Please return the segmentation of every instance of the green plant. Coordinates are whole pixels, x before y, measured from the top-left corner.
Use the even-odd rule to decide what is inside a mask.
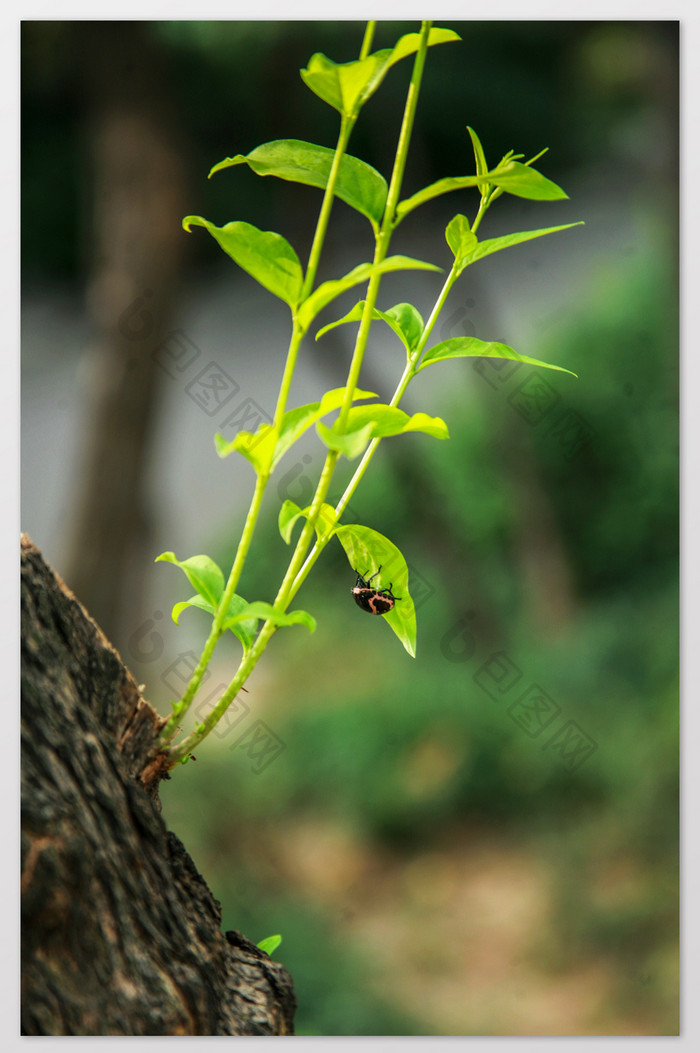
[[[278,934],[264,938],[257,944],[258,948],[262,950],[270,956],[272,955],[282,942],[282,936]]]
[[[157,558],[182,568],[196,594],[173,608],[174,621],[190,605],[206,611],[212,619],[209,635],[185,693],[174,705],[160,736],[169,767],[184,760],[218,722],[251,673],[277,629],[301,624],[313,632],[316,622],[308,612],[288,608],[328,542],[335,536],[343,547],[351,567],[368,574],[381,567],[376,587],[392,584],[401,600],[383,617],[410,655],[415,656],[416,622],[406,563],[399,549],[380,533],[363,525],[340,523],[344,510],[383,440],[415,430],[443,440],[449,437],[444,421],[421,412],[410,416],[398,407],[409,384],[425,367],[454,358],[491,357],[511,359],[564,372],[563,368],[522,356],[505,344],[458,336],[429,346],[430,336],[454,284],[469,265],[501,249],[576,225],[568,224],[481,240],[476,235],[486,212],[504,192],[539,201],[567,198],[565,192],[531,166],[544,151],[522,164],[522,155],[510,151],[490,170],[477,134],[469,128],[475,159],[475,175],[443,178],[402,201],[401,187],[428,48],[460,40],[455,32],[423,22],[420,32],[404,35],[393,48],[370,52],[376,23],[368,22],[358,60],[340,65],[317,53],[300,73],[307,87],[340,114],[340,127],[335,150],[293,139],[265,143],[246,155],[238,154],[215,165],[209,175],[244,163],[256,173],[322,188],[323,196],[306,270],[286,238],[237,220],[218,226],[196,215],[184,218],[183,228],[204,227],[240,267],[290,307],[292,328],[273,421],[252,433],[242,431],[230,443],[217,434],[215,447],[222,458],[236,452],[246,458],[256,474],[255,488],[228,578],[210,557],[200,554],[181,561],[170,551]],[[299,520],[302,528],[274,602],[248,602],[237,591],[254,536],[264,493],[279,461],[313,424],[327,452],[311,505],[302,509],[287,499],[279,512],[279,532],[288,545]],[[437,196],[468,188],[477,189],[480,203],[472,222],[460,212],[449,222],[445,234],[453,261],[426,322],[411,303],[399,303],[384,311],[377,306],[382,276],[389,271],[417,269],[438,273],[438,265],[388,252],[394,231],[416,208]],[[345,386],[324,393],[317,402],[288,409],[289,393],[300,347],[318,314],[343,292],[365,284],[365,295],[347,315],[315,332],[317,340],[336,325],[360,323]],[[390,182],[365,162],[346,153],[350,136],[362,108],[394,64],[413,54],[414,60]],[[316,284],[317,271],[335,196],[369,220],[374,240],[373,260],[355,266],[342,277]],[[389,404],[357,387],[371,326],[376,320],[387,324],[406,349],[406,364]],[[217,643],[230,630],[244,649],[237,673],[208,715],[179,744],[172,741],[197,692]],[[325,501],[340,457],[360,461],[339,502],[334,508]],[[323,419],[337,411],[330,425]]]

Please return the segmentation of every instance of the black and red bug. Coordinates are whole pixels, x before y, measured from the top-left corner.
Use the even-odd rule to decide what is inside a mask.
[[[395,597],[392,592],[392,583],[387,587],[378,589],[371,586],[372,579],[378,575],[381,570],[381,566],[367,580],[355,569],[357,580],[351,591],[357,605],[363,610],[374,615],[384,615],[393,609],[395,604],[402,597]]]

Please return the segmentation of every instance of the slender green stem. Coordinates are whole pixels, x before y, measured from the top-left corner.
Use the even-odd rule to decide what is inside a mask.
[[[431,333],[459,273],[455,260],[425,325],[419,343],[409,358],[390,403],[391,407],[397,407],[406,389],[418,370],[418,364]],[[340,518],[366,471],[381,441],[380,436],[370,442],[358,466],[334,510],[336,521]],[[290,601],[303,583],[318,558],[332,536],[332,532],[317,540],[295,578],[289,597]],[[489,206],[490,200],[482,197],[478,213],[471,227],[472,233],[476,233],[482,218]]]
[[[268,478],[268,475],[259,475],[256,480],[256,485],[230,575],[201,656],[184,694],[161,732],[161,739],[166,742],[173,736],[179,722],[189,707],[198,689],[214,650],[223,632],[223,622],[228,611],[250,546]]]
[[[328,179],[312,245],[301,295],[301,301],[307,298],[313,289],[323,244],[326,234],[332,207],[341,164],[356,118],[342,116],[340,130],[335,152]]]
[[[397,407],[410,382],[416,374],[419,361],[431,332],[443,307],[449,293],[457,277],[457,267],[455,262],[445,281],[428,320],[416,349],[409,357],[390,403],[391,407]],[[364,475],[381,441],[381,436],[371,440],[358,466],[334,510],[336,521],[339,519]],[[295,578],[289,597],[291,600],[305,580],[316,561],[332,536],[332,532],[317,540]]]
[[[367,23],[359,57],[360,61],[364,59],[369,55],[371,48],[374,35],[376,28],[376,21],[369,20]]]
[[[426,20],[422,25],[419,45],[411,76],[383,219],[375,248],[374,263],[379,264],[385,259],[395,224],[395,211],[399,199],[427,52],[428,39],[432,23]],[[345,397],[338,416],[337,427],[340,432],[344,430],[351,407],[361,368],[382,275],[375,271],[369,283],[363,313],[348,376]]]
[[[398,202],[425,61],[431,22],[422,22],[419,46],[414,63],[383,220],[375,247],[374,264],[380,263],[385,259],[395,223],[395,210]],[[169,757],[173,763],[184,758],[214,727],[249,675],[276,629],[275,625],[268,620],[264,624],[254,643],[245,656],[233,680],[201,725],[177,746],[169,749]],[[301,583],[297,578],[315,530],[315,526],[328,490],[339,455],[338,451],[329,449],[307,519],[274,603],[275,607],[283,611]],[[369,282],[365,307],[348,375],[345,398],[339,413],[338,427],[341,432],[346,423],[358,380],[381,279],[381,275],[375,271]],[[340,163],[354,121],[343,117],[337,148],[312,247],[307,274],[316,269],[320,249],[316,252],[316,243],[321,244],[327,225]],[[367,26],[361,58],[369,49],[374,29],[373,24]],[[282,386],[291,384],[291,371],[285,370]],[[312,287],[305,280],[304,295],[308,295]],[[281,413],[276,412],[275,421],[281,420]],[[257,517],[257,509],[252,524]]]
[[[256,525],[262,500],[269,478],[269,472],[260,472],[257,477],[255,489],[229,578],[201,656],[184,694],[161,732],[162,741],[169,741],[195,696],[214,650],[223,632],[222,625],[242,572]],[[327,230],[343,157],[356,119],[342,117],[338,139],[317,222],[301,294],[301,300],[307,298],[313,287]],[[289,345],[272,427],[279,428],[283,419],[298,355],[304,332],[295,319]],[[369,22],[365,32],[361,54],[363,58],[371,45],[375,23]]]
[[[400,194],[426,56],[431,22],[423,22],[418,50],[414,61],[382,223],[376,242],[373,263],[378,266],[386,257],[395,223],[395,210]],[[284,607],[291,597],[291,591],[311,543],[320,511],[326,496],[339,455],[337,451],[329,449],[309,513],[275,602]],[[353,400],[366,347],[382,276],[375,270],[369,281],[363,312],[348,375],[345,394],[336,425],[339,432],[343,432]]]

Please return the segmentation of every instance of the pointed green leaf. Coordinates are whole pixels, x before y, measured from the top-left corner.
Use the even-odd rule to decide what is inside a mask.
[[[365,58],[339,65],[320,53],[314,54],[309,61],[308,67],[300,71],[303,81],[317,96],[347,117],[354,117],[379,86],[389,69],[397,62],[418,50],[421,36],[415,32],[402,37],[392,49],[384,49],[369,55]],[[429,33],[428,46],[461,39],[451,30],[432,28]]]
[[[464,215],[458,214],[451,220],[446,229],[445,234],[447,243],[453,254],[458,265],[457,274],[461,273],[478,244],[478,240],[475,234],[471,232],[469,221]]]
[[[420,43],[420,33],[412,32],[401,37],[392,50],[390,64],[392,65],[409,55],[414,53],[418,50]],[[429,31],[428,42],[429,47],[448,42],[457,42],[461,40],[460,36],[452,30],[435,27]]]
[[[402,342],[409,354],[415,349],[422,335],[424,324],[421,315],[413,305],[406,303],[396,305],[385,312],[375,308],[372,312],[372,320],[383,320],[392,329]],[[317,340],[328,331],[340,325],[360,321],[364,311],[366,301],[360,300],[345,317],[325,326],[316,333],[315,339]]]
[[[238,595],[234,595],[229,606],[229,615],[222,623],[224,630],[230,629],[242,644],[244,652],[248,650],[254,641],[257,628],[257,619],[236,620],[233,624],[229,618],[236,615],[244,608],[248,606],[246,601]],[[205,611],[214,619],[216,612],[215,607],[201,596],[194,596],[173,606],[172,614],[173,621],[178,625],[181,612],[189,607],[196,607]]]
[[[396,634],[406,650],[414,658],[416,653],[416,622],[415,607],[408,588],[408,568],[401,552],[391,541],[375,530],[361,525],[352,524],[339,526],[335,532],[344,549],[351,568],[367,578],[381,567],[379,575],[373,579],[372,585],[378,588],[392,586],[392,592],[397,598],[394,608],[385,615],[380,616]]]
[[[330,449],[337,450],[350,460],[355,459],[363,453],[372,437],[373,433],[372,423],[358,430],[340,434],[319,421],[316,425],[316,430],[323,443]]]
[[[258,948],[265,952],[268,956],[272,955],[282,942],[282,935],[272,935],[262,940],[257,944]]]
[[[213,619],[216,612],[214,607],[209,602],[205,600],[199,595],[195,595],[188,600],[180,602],[174,605],[171,614],[172,619],[174,623],[179,625],[179,617],[184,610],[190,607],[196,607],[205,611],[210,614]]]
[[[419,431],[444,440],[449,437],[447,426],[440,418],[431,417],[424,413],[418,413],[410,416],[402,410],[383,404],[372,404],[364,407],[353,407],[349,412],[347,422],[348,431],[356,432],[368,426],[372,429],[371,434],[373,438],[393,436],[412,431]]]
[[[300,74],[304,82],[316,95],[343,115],[349,117],[360,107],[363,92],[369,92],[373,79],[377,77],[381,68],[386,64],[380,52],[362,59],[342,64],[336,63],[321,53],[315,53],[310,59],[307,67],[300,70]]]
[[[483,187],[487,182],[484,177],[476,175],[461,177],[445,177],[429,185],[398,204],[396,210],[397,222],[401,220],[410,212],[429,200],[446,193],[462,189],[481,185]]]
[[[514,360],[526,364],[563,372],[578,377],[575,373],[561,367],[519,354],[509,346],[498,342],[487,342],[471,337],[455,337],[442,342],[427,350],[418,366],[419,370],[430,364],[447,359],[467,357],[475,357],[498,358]]]
[[[457,274],[461,274],[465,267],[480,259],[509,247],[540,237],[572,228],[579,225],[583,225],[582,221],[552,227],[515,233],[481,241],[472,235],[474,241],[470,244],[465,240],[458,258],[459,266]],[[459,219],[465,220],[465,217],[456,216],[450,225]]]
[[[316,621],[310,614],[301,610],[289,612],[280,611],[267,602],[261,601],[255,601],[245,605],[238,613],[227,619],[227,627],[231,627],[235,624],[248,619],[254,619],[270,621],[277,626],[303,625],[308,628],[310,632],[314,632],[316,627]]]
[[[179,567],[186,575],[190,583],[194,587],[198,594],[215,607],[219,602],[224,591],[225,584],[223,573],[218,565],[209,557],[203,554],[194,556],[183,561],[179,561],[172,550],[159,554],[155,561],[169,562]]]
[[[283,417],[278,440],[275,446],[271,465],[273,469],[293,443],[314,423],[328,413],[340,407],[344,401],[347,389],[344,387],[331,390],[325,393],[320,401],[295,408],[286,412]],[[377,397],[374,393],[366,392],[356,388],[353,393],[353,401]]]
[[[250,224],[242,221],[232,221],[220,228],[199,216],[187,216],[183,221],[183,228],[189,232],[191,226],[201,226],[207,229],[227,254],[243,269],[264,287],[287,303],[293,310],[301,295],[303,280],[301,264],[295,251],[286,239],[277,233],[262,231]]]
[[[298,519],[304,514],[301,508],[294,502],[287,498],[284,502],[280,510],[278,518],[278,526],[281,537],[287,545],[290,545],[293,528]]]
[[[399,303],[385,312],[381,312],[381,316],[403,342],[408,354],[412,353],[416,348],[423,334],[424,323],[420,313],[411,303]]]
[[[511,160],[506,164],[483,175],[459,177],[447,177],[439,180],[399,203],[396,210],[397,223],[403,219],[409,212],[429,200],[446,193],[479,185],[483,192],[490,185],[498,187],[501,191],[532,200],[548,200],[565,199],[569,196],[555,184],[530,166]]]
[[[555,183],[530,166],[511,159],[506,165],[488,173],[488,182],[513,195],[532,200],[555,200],[568,199],[568,195]]]
[[[389,257],[379,264],[375,265],[367,263],[360,264],[341,279],[327,281],[321,284],[299,307],[297,317],[299,323],[305,331],[315,316],[334,299],[348,289],[369,279],[375,272],[384,273],[392,271],[417,269],[439,271],[441,268],[429,263],[401,255]]]
[[[209,175],[226,168],[244,163],[260,176],[273,176],[290,181],[325,189],[334,157],[334,150],[301,140],[285,139],[262,144],[247,155],[240,154],[222,161],[213,167]],[[347,204],[367,217],[376,229],[382,219],[388,191],[387,184],[383,176],[372,167],[361,160],[346,154],[341,160],[336,187],[336,195]]]
[[[291,540],[291,535],[296,521],[301,517],[308,517],[312,506],[302,509],[292,501],[286,500],[283,505],[279,515],[278,523],[281,536],[288,545]],[[320,538],[333,532],[336,521],[335,509],[325,502],[321,507],[315,526],[316,532]]]
[[[361,321],[365,305],[366,300],[361,300],[342,318],[323,327],[316,333],[315,340],[317,340],[323,335],[329,331],[341,325]],[[380,319],[379,311],[375,309],[372,313],[373,319]]]
[[[239,431],[232,441],[227,440],[219,433],[215,434],[215,444],[218,455],[223,458],[234,452],[238,452],[250,462],[257,474],[263,474],[270,471],[278,437],[278,433],[274,426],[264,422],[259,425],[257,432]]]
[[[475,158],[476,172],[477,176],[485,176],[488,171],[488,167],[482,145],[475,131],[471,127],[467,126],[468,131],[471,139]]]
[[[258,619],[250,616],[238,617],[246,612],[249,606],[248,602],[239,595],[234,595],[231,600],[227,614],[222,624],[224,629],[232,632],[241,641],[245,653],[251,647],[257,634]]]

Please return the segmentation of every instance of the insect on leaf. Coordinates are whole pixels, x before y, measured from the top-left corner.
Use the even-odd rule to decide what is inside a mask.
[[[384,588],[390,585],[397,600],[393,608],[382,617],[397,636],[410,656],[416,657],[416,622],[415,607],[408,588],[409,571],[405,560],[399,549],[387,538],[371,528],[356,524],[340,525],[335,532],[344,549],[351,568],[358,571],[363,577],[368,577],[381,567],[378,577],[373,580],[373,586]]]

